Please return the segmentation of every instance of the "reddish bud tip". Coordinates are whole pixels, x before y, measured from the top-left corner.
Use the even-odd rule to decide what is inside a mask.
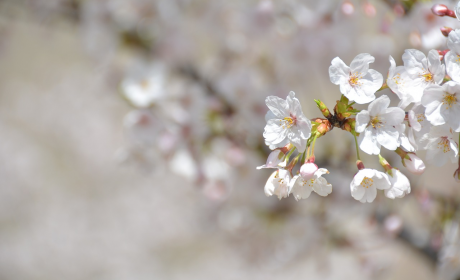
[[[435,4],[431,9],[433,14],[437,15],[438,16],[444,16],[446,15],[448,10],[449,10],[446,5],[440,4]]]
[[[363,162],[361,160],[357,160],[356,164],[359,171],[360,170],[361,170],[365,168]]]
[[[440,29],[442,34],[446,37],[448,37],[449,34],[453,29],[449,27],[441,27]]]
[[[435,4],[431,9],[433,13],[434,14],[438,16],[448,16],[456,18],[455,12],[452,10],[448,9],[446,5],[440,4]]]

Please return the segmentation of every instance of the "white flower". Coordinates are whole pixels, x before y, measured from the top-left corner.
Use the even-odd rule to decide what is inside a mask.
[[[429,86],[425,90],[422,99],[422,105],[427,108],[425,113],[428,120],[431,124],[436,126],[446,124],[456,131],[460,131],[460,84],[453,81],[445,82],[442,86],[436,85]]]
[[[377,70],[369,69],[369,64],[375,61],[374,57],[366,53],[364,53],[356,56],[351,63],[349,68],[339,57],[333,59],[329,68],[330,79],[333,84],[340,85],[340,92],[344,95],[351,101],[353,101],[359,104],[365,104],[370,102],[375,99],[375,92],[382,87],[383,77]]]
[[[426,142],[425,150],[427,149],[426,159],[428,163],[432,164],[436,166],[443,166],[449,158],[454,163],[458,154],[458,145],[453,138],[453,133],[451,128],[447,125],[442,125],[440,126],[433,126],[428,134],[423,137],[422,142]]]
[[[287,163],[286,160],[286,154],[281,151],[281,149],[276,149],[270,153],[268,157],[265,165],[259,166],[258,165],[257,169],[270,168],[274,168],[285,167]]]
[[[362,169],[355,175],[350,185],[351,193],[353,198],[363,203],[368,202],[372,202],[376,197],[377,189],[384,190],[390,188],[390,182],[388,177],[385,173],[372,169]]]
[[[411,102],[414,102],[414,98],[419,92],[423,92],[424,87],[421,87],[421,85],[416,83],[411,77],[404,66],[397,66],[394,60],[391,55],[389,58],[390,62],[390,65],[388,77],[386,81],[388,86],[400,99],[398,106],[403,109],[407,107]]]
[[[397,198],[401,198],[410,193],[411,190],[410,183],[407,177],[397,169],[393,168],[391,169],[392,177],[390,174],[388,177],[391,185],[389,189],[385,189],[385,196],[392,199]]]
[[[405,113],[402,109],[395,107],[388,108],[390,100],[385,94],[372,102],[369,106],[369,111],[363,110],[356,115],[356,132],[361,133],[358,140],[360,149],[369,154],[379,154],[381,145],[390,150],[395,150],[400,144],[400,137],[399,128],[395,127],[399,125],[404,121]]]
[[[157,65],[145,67],[145,65],[134,70],[132,74],[127,77],[122,81],[121,86],[122,92],[125,98],[133,105],[140,108],[146,108],[154,104],[164,96],[164,80],[163,69]]]
[[[272,149],[279,147],[283,147],[290,142],[297,148],[298,152],[302,152],[305,150],[307,141],[311,134],[311,121],[303,114],[299,100],[295,97],[295,93],[291,91],[285,100],[275,96],[270,96],[266,98],[266,104],[272,113],[266,116],[267,122],[263,135],[265,139],[265,143]]]
[[[449,52],[445,54],[444,58],[446,66],[446,71],[449,76],[455,81],[460,82],[460,30],[458,29],[450,32],[448,36],[447,45],[450,50]]]
[[[328,170],[323,168],[319,168],[310,179],[306,180],[300,175],[297,175],[292,178],[290,185],[290,191],[294,196],[296,200],[304,199],[309,197],[312,191],[315,191],[318,195],[322,196],[326,196],[332,192],[332,185],[327,183],[326,179],[321,177],[324,174],[328,174],[329,172]]]
[[[390,55],[390,62],[391,64],[387,81],[387,83],[390,88],[401,100],[398,106],[401,108],[405,108],[412,102],[416,103],[420,102],[424,89],[428,86],[434,84],[439,84],[442,82],[445,75],[445,66],[441,64],[437,50],[432,50],[429,52],[427,57],[420,51],[413,49],[407,49],[403,55],[404,67],[400,66],[396,67],[393,59]]]
[[[267,181],[264,189],[266,196],[269,196],[276,195],[279,199],[287,197],[289,194],[289,185],[291,178],[290,172],[286,170],[282,169],[279,169],[271,174],[271,175]]]
[[[408,153],[407,155],[408,155],[410,159],[407,159],[403,158],[402,161],[403,165],[408,169],[408,171],[414,174],[419,175],[423,173],[425,169],[425,165],[423,161],[416,155],[412,153]]]
[[[425,113],[425,107],[420,104],[415,104],[408,113],[409,131],[408,136],[411,144],[417,149],[421,145],[420,141],[424,135],[429,132],[432,125],[430,123],[427,119]]]

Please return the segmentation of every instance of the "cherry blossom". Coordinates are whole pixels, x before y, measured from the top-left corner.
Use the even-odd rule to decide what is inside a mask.
[[[390,150],[395,150],[400,144],[400,136],[399,129],[395,127],[399,125],[403,122],[405,115],[404,111],[402,109],[395,107],[388,108],[390,100],[385,94],[372,102],[369,106],[368,111],[364,110],[357,114],[356,119],[356,132],[361,133],[358,140],[360,149],[369,154],[379,154],[381,145]]]
[[[460,84],[453,81],[448,81],[441,86],[439,85],[433,85],[426,88],[422,98],[422,105],[427,108],[425,113],[428,120],[433,125],[440,125],[447,124],[455,131],[460,131]]]
[[[377,189],[384,190],[390,188],[390,182],[387,174],[381,172],[374,169],[369,169],[365,168],[358,171],[350,184],[351,193],[353,198],[363,203],[368,202],[368,203],[373,202],[376,197],[377,193]]]
[[[391,174],[389,174],[388,178],[390,182],[390,188],[386,189],[385,190],[385,196],[391,199],[397,198],[401,198],[410,193],[411,191],[410,183],[407,177],[397,169],[393,168],[391,170]]]
[[[265,139],[265,143],[272,149],[284,146],[290,142],[296,147],[299,152],[303,152],[305,150],[307,141],[311,134],[311,121],[304,116],[299,100],[295,97],[295,93],[291,91],[285,100],[275,96],[270,96],[266,98],[266,104],[270,110],[266,117],[267,121],[263,135]]]
[[[369,64],[375,61],[374,57],[367,53],[363,53],[356,56],[348,67],[339,57],[333,59],[329,68],[329,73],[330,79],[333,84],[340,85],[340,92],[344,95],[351,101],[353,101],[359,104],[365,104],[375,100],[375,92],[382,87],[383,77],[377,70],[369,69]]]
[[[442,125],[440,126],[433,126],[428,134],[425,135],[422,140],[425,144],[425,149],[427,149],[426,159],[428,163],[436,166],[440,166],[444,165],[449,158],[454,164],[458,155],[458,143],[456,143],[453,137],[453,132],[451,128],[447,125]]]
[[[322,196],[326,196],[332,192],[332,185],[327,182],[325,178],[321,177],[322,175],[330,173],[327,169],[319,168],[310,179],[304,179],[304,177],[300,175],[297,175],[292,178],[290,185],[290,191],[294,196],[296,200],[304,199],[309,197],[312,191],[315,191],[318,195]]]
[[[279,169],[271,174],[271,175],[267,181],[264,189],[266,196],[269,196],[276,195],[279,199],[287,197],[289,194],[289,184],[291,180],[291,175],[289,171],[283,169]]]

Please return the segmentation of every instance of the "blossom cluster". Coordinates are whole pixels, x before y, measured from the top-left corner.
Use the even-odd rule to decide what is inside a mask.
[[[316,140],[335,127],[349,132],[354,136],[357,152],[357,166],[358,170],[350,184],[351,196],[362,203],[375,201],[377,190],[384,190],[385,196],[392,199],[403,197],[411,191],[410,180],[399,170],[391,166],[381,154],[382,147],[397,153],[408,171],[418,175],[424,172],[426,164],[415,154],[419,150],[426,150],[426,162],[439,167],[450,161],[454,163],[459,160],[459,144],[454,134],[460,132],[460,31],[445,27],[440,29],[447,38],[447,50],[430,50],[427,55],[417,49],[406,49],[402,57],[403,65],[397,67],[394,58],[389,56],[390,66],[386,80],[378,71],[369,68],[375,60],[372,55],[366,53],[358,54],[348,66],[338,57],[333,59],[329,68],[330,81],[339,87],[341,95],[332,113],[321,100],[314,100],[325,118],[308,119],[302,111],[300,102],[295,96],[294,92],[290,92],[286,100],[273,96],[266,97],[266,104],[270,111],[266,115],[267,124],[263,134],[266,144],[272,151],[265,165],[257,168],[276,168],[265,185],[266,196],[276,195],[279,199],[287,197],[292,193],[296,200],[308,198],[313,191],[322,196],[326,196],[332,192],[332,186],[322,176],[329,173],[328,169],[318,167],[315,163],[314,151]],[[377,155],[384,172],[366,168],[360,158],[359,150],[371,155]],[[396,107],[390,107],[390,98],[386,95],[375,96],[377,92],[388,88],[401,100]],[[435,15],[455,17],[455,13],[443,5],[435,5],[432,10]],[[367,109],[354,109],[355,104],[369,104]],[[460,181],[460,160],[459,166],[454,175],[455,180]],[[297,173],[293,170],[298,165]]]

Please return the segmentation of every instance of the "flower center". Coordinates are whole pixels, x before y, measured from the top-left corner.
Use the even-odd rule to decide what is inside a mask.
[[[351,74],[349,79],[349,83],[352,87],[359,86],[363,83],[358,82],[360,81],[358,80],[362,78],[362,74],[361,76],[360,73],[353,73],[355,74]]]
[[[433,81],[433,77],[432,73],[428,72],[425,72],[425,74],[422,74],[421,77],[423,77],[425,80],[425,82],[430,83],[434,82]]]
[[[371,178],[365,177],[364,178],[361,183],[360,185],[364,187],[364,188],[368,188],[372,186],[373,184],[373,180]]]
[[[381,128],[383,123],[378,117],[379,116],[377,116],[373,118],[370,123],[371,124],[373,128]]]
[[[291,116],[292,117],[286,117],[281,120],[282,124],[283,122],[282,126],[284,129],[288,129],[295,125],[296,123],[296,118]]]
[[[441,139],[439,143],[438,141],[437,148],[442,150],[444,154],[448,152],[451,151],[450,146],[450,141],[446,138],[448,137],[441,137]]]
[[[457,103],[457,99],[456,94],[450,94],[446,92],[443,96],[443,101],[442,103],[447,105],[446,109],[453,107],[451,106]]]
[[[419,123],[425,120],[425,115],[423,114],[418,114],[419,115],[416,115],[417,119],[417,123],[418,121]]]

